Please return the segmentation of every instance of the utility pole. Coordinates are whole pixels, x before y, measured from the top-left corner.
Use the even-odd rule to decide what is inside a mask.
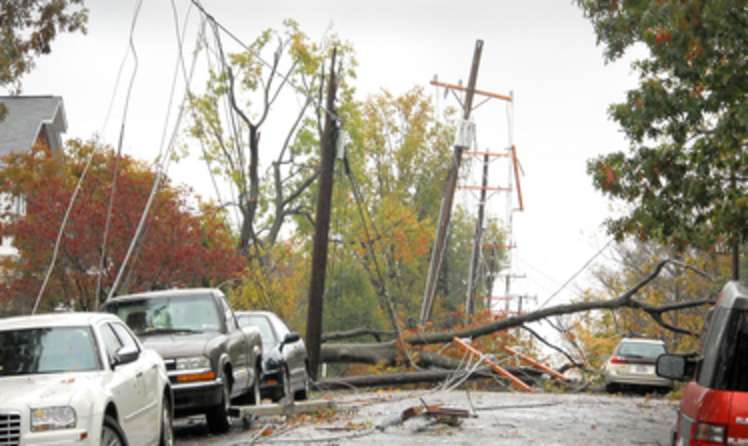
[[[335,103],[337,87],[336,72],[336,48],[334,48],[329,72],[325,116],[326,116],[323,133],[320,145],[321,149],[319,187],[317,202],[310,283],[307,322],[306,344],[308,352],[310,373],[313,380],[317,379],[321,356],[321,344],[323,304],[326,271],[332,195],[334,175],[334,165],[336,154],[336,144],[338,124],[335,114]]]
[[[462,138],[462,141],[458,140],[454,147],[453,160],[449,170],[443,194],[438,225],[435,239],[431,254],[430,262],[420,315],[420,324],[425,324],[431,317],[438,276],[441,267],[446,244],[446,237],[450,221],[455,192],[457,185],[459,169],[462,157],[462,153],[465,148],[465,141],[469,138]],[[475,91],[483,44],[483,40],[476,40],[471,68],[463,106],[463,125],[459,132],[464,136],[468,131],[469,121]]]

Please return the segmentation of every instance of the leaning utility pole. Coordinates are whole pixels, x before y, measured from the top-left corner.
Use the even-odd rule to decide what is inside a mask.
[[[313,244],[311,276],[310,280],[306,338],[309,362],[309,369],[312,379],[317,380],[320,361],[323,307],[330,221],[332,192],[333,188],[334,170],[338,124],[335,114],[335,104],[337,85],[335,68],[336,64],[336,49],[333,49],[328,85],[325,114],[326,118],[323,133],[320,144],[321,148],[320,171],[315,224],[315,232]]]
[[[475,293],[479,279],[479,266],[480,253],[483,236],[484,219],[487,196],[490,157],[487,152],[483,157],[483,168],[478,213],[475,229],[468,274],[468,283],[465,310],[466,323],[469,323],[475,309]],[[488,290],[489,294],[492,291]]]
[[[475,46],[471,69],[463,106],[463,123],[459,130],[460,136],[454,147],[453,160],[449,170],[444,190],[435,240],[432,249],[429,268],[425,288],[420,315],[420,324],[425,324],[431,317],[433,302],[436,291],[437,281],[441,267],[446,244],[447,233],[450,221],[453,202],[458,179],[458,175],[462,157],[463,150],[467,148],[465,141],[469,141],[470,126],[469,122],[477,79],[483,43],[483,40],[477,40]]]

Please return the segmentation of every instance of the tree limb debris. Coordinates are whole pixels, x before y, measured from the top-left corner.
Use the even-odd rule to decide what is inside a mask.
[[[425,345],[451,342],[455,338],[476,338],[512,328],[522,328],[533,334],[526,324],[557,316],[595,310],[613,310],[621,308],[638,309],[645,312],[660,325],[671,331],[697,337],[697,334],[683,328],[677,327],[664,320],[664,313],[711,304],[714,302],[711,298],[672,303],[661,306],[655,306],[635,300],[634,296],[643,288],[657,277],[668,264],[684,267],[677,261],[666,259],[659,262],[651,272],[633,287],[616,298],[610,300],[582,302],[558,305],[541,309],[536,311],[496,321],[473,328],[442,332],[419,333],[405,338],[403,347]],[[369,343],[327,343],[322,346],[322,361],[332,363],[358,363],[395,365],[402,364],[403,356],[394,341]],[[435,354],[421,351],[417,353],[416,364],[421,367],[457,368],[457,361]],[[386,334],[363,328],[341,332],[331,333],[324,337],[327,341],[365,335],[377,336]],[[573,357],[539,338],[545,344],[564,355],[574,366],[581,366]]]

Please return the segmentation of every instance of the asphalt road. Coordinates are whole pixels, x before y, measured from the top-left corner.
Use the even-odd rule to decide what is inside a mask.
[[[527,445],[667,445],[675,414],[676,403],[668,400],[643,397],[578,394],[535,394],[472,392],[470,403],[464,390],[437,394],[418,391],[413,392],[333,393],[322,395],[339,401],[339,410],[336,415],[298,416],[287,421],[279,417],[253,419],[248,430],[239,420],[228,435],[210,436],[201,419],[181,420],[177,428],[177,444],[225,446],[252,444],[397,445]],[[447,407],[475,410],[477,416],[463,420],[460,426],[451,426],[418,417],[380,431],[377,426],[399,414],[406,408],[422,404],[421,399],[430,404],[442,404]],[[259,435],[263,428],[267,428],[266,435]]]

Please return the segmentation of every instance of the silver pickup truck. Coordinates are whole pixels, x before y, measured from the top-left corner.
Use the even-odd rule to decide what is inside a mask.
[[[262,352],[262,343],[259,331],[254,328],[240,327],[233,312],[221,291],[216,289],[183,289],[143,293],[116,297],[105,304],[104,310],[119,316],[147,347],[156,351],[163,357],[174,394],[174,410],[176,416],[186,416],[205,413],[211,433],[227,432],[231,424],[229,409],[232,399],[248,399],[251,404],[260,404],[259,376],[261,376]]]

